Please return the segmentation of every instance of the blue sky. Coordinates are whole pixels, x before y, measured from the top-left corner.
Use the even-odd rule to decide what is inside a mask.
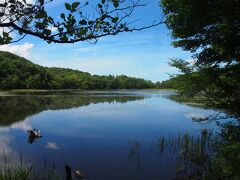
[[[37,38],[30,36],[27,37],[19,43],[0,47],[1,50],[7,50],[16,53],[29,59],[35,63],[45,66],[54,67],[61,67],[75,69],[88,72],[92,74],[105,75],[113,74],[118,75],[124,74],[130,76],[138,77],[154,81],[161,81],[169,78],[168,73],[176,73],[177,70],[168,66],[169,58],[173,57],[186,59],[187,60],[191,59],[191,54],[183,51],[181,49],[172,47],[171,44],[172,40],[170,36],[170,31],[163,25],[157,27],[138,32],[118,34],[117,36],[105,37],[99,40],[97,44],[90,44],[87,42],[81,42],[73,44],[49,44]],[[136,11],[131,18],[132,20],[141,19],[135,26],[150,25],[155,18],[155,20],[161,17],[162,13],[157,0],[142,0],[148,4]],[[54,0],[52,4],[47,8],[55,17],[64,7],[64,1]],[[72,0],[68,2],[73,2]]]

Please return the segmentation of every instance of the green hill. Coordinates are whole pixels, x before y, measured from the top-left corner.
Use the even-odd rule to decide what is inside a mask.
[[[151,88],[155,87],[153,82],[138,78],[130,77],[124,75],[116,76],[108,75],[110,76],[104,76],[92,75],[88,73],[76,70],[67,69],[61,68],[49,68],[45,67],[35,64],[28,60],[11,53],[7,52],[0,51],[0,89],[140,89]]]

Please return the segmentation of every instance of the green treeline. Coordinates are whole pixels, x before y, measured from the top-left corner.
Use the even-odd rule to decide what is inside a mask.
[[[33,63],[23,58],[8,52],[0,52],[0,89],[138,89],[153,88],[154,84],[153,82],[138,78],[130,77],[124,75],[116,76],[111,75],[107,76],[92,75],[88,73],[75,70],[60,68],[49,68],[40,66]]]

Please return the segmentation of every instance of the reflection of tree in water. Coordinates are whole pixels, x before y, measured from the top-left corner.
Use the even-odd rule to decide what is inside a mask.
[[[83,106],[87,106],[91,104],[104,103],[104,102],[111,103],[125,103],[129,101],[134,101],[143,99],[145,97],[139,96],[130,96],[126,95],[118,96],[104,96],[98,95],[100,96],[91,95],[79,96],[75,95],[69,96],[54,96],[0,96],[0,124],[6,126],[14,122],[23,120],[27,117],[45,110],[51,110],[68,109],[75,108]]]

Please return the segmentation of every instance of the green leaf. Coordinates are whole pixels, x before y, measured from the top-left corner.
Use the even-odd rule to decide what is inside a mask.
[[[65,14],[63,13],[61,13],[60,17],[63,19],[65,19]]]
[[[84,20],[82,20],[78,23],[82,25],[87,25],[87,21],[83,19]]]
[[[7,41],[9,42],[14,38],[11,37],[7,37]]]
[[[130,28],[126,27],[125,26],[124,31],[129,31],[129,29]]]
[[[81,36],[86,34],[87,33],[87,29],[85,28],[81,28],[79,32],[80,37]]]
[[[102,9],[103,5],[102,7],[102,4],[99,3],[98,6],[98,8]]]
[[[114,18],[112,18],[112,22],[115,23],[120,19],[117,17]]]
[[[8,37],[9,35],[9,34],[3,31],[2,33],[4,37]]]
[[[118,0],[115,0],[113,4],[115,8],[119,7],[119,3]]]
[[[23,32],[22,31],[18,31],[19,35],[23,35]]]
[[[51,23],[54,23],[54,19],[52,17],[48,17],[48,21]]]
[[[46,12],[47,11],[42,10],[38,12],[35,17],[37,19],[46,18],[48,16]]]
[[[117,1],[115,4],[114,2],[114,6],[116,9],[119,5],[119,3]]]
[[[35,25],[36,28],[40,29],[44,29],[45,25],[44,27],[44,23],[39,22],[38,21]]]
[[[78,10],[76,9],[72,9],[71,12],[76,12]]]
[[[67,40],[68,42],[68,39],[66,35],[65,35],[61,37],[61,40],[66,42]]]
[[[44,32],[47,36],[51,35],[51,30],[47,29],[45,29]]]
[[[94,21],[88,21],[89,26],[90,25],[94,24]]]
[[[73,27],[74,27],[72,23],[70,23],[65,26],[67,30],[67,33],[70,34],[75,33],[72,31],[74,31]]]
[[[44,17],[44,15],[41,10],[38,14],[36,14],[35,18],[38,19],[40,19]]]
[[[72,6],[70,4],[66,3],[65,4],[65,8],[70,11],[72,8]]]
[[[76,9],[80,4],[80,2],[74,2],[72,5],[72,9]]]
[[[108,33],[110,32],[109,29],[104,29],[103,32]]]
[[[63,32],[64,28],[58,28],[59,33],[60,32]]]

